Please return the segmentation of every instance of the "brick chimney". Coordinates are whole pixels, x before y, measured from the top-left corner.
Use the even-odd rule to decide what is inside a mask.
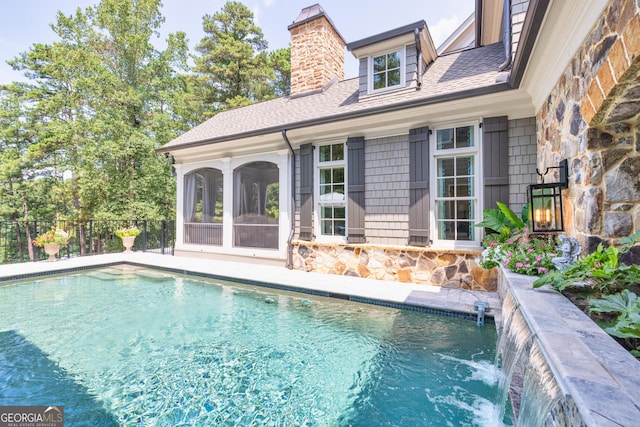
[[[346,43],[320,5],[316,4],[303,9],[294,21],[288,28],[291,34],[291,95],[296,95],[323,88],[331,79],[344,80],[344,51]]]

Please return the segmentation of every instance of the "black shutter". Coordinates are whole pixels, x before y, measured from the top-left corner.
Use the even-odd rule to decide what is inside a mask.
[[[408,244],[415,246],[429,246],[429,240],[429,131],[428,127],[421,127],[423,128],[411,129],[409,135],[409,161],[410,163],[409,176],[410,181],[409,186],[410,207],[409,205],[409,239]]]
[[[348,160],[347,170],[348,178],[348,203],[347,210],[348,220],[347,239],[348,243],[365,243],[365,182],[364,159],[364,137],[347,138]]]
[[[313,210],[313,147],[311,143],[301,145],[300,150],[300,227],[299,236],[300,240],[312,241],[313,237],[313,224],[312,220]]]
[[[483,122],[483,163],[484,185],[484,208],[495,208],[498,201],[508,205],[509,199],[509,180],[508,157],[508,120],[506,116],[485,118]]]

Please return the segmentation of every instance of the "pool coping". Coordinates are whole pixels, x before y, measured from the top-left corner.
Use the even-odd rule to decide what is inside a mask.
[[[477,314],[473,305],[478,301],[486,302],[489,308],[486,315],[486,323],[501,324],[501,304],[498,293],[441,287],[429,285],[334,275],[296,270],[289,270],[285,267],[227,261],[164,255],[152,253],[134,252],[97,255],[64,259],[54,262],[43,262],[0,265],[0,286],[4,282],[124,264],[134,265],[182,274],[186,274],[283,290],[349,300],[357,302],[466,319],[475,321]]]

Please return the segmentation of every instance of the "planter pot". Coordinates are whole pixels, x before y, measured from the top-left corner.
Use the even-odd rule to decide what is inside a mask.
[[[60,248],[59,245],[55,243],[45,243],[44,245],[44,249],[45,253],[49,256],[47,260],[47,261],[52,262],[57,261],[57,258],[54,256],[59,252]]]
[[[126,236],[121,238],[122,240],[123,245],[125,248],[125,253],[131,253],[132,251],[131,249],[133,245],[135,240],[135,236]]]

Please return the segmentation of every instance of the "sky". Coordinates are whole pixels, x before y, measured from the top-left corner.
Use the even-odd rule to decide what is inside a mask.
[[[241,0],[254,14],[255,22],[261,27],[271,50],[288,47],[290,37],[287,27],[298,15],[303,8],[317,3],[321,5],[347,43],[358,40],[421,20],[425,20],[437,48],[474,10],[475,0],[398,0],[390,2],[378,0]],[[79,7],[83,9],[97,4],[100,0],[2,0],[0,11],[0,84],[26,80],[20,72],[14,70],[5,62],[29,50],[34,43],[51,43],[58,40],[49,25],[54,22],[58,10],[69,16]],[[221,9],[226,0],[163,0],[162,13],[166,20],[160,31],[160,38],[153,41],[157,48],[162,49],[167,35],[177,31],[184,31],[187,35],[192,54],[195,46],[204,36],[202,29],[202,17],[207,14],[212,15]],[[357,76],[357,63],[348,51],[345,56],[345,78]]]

